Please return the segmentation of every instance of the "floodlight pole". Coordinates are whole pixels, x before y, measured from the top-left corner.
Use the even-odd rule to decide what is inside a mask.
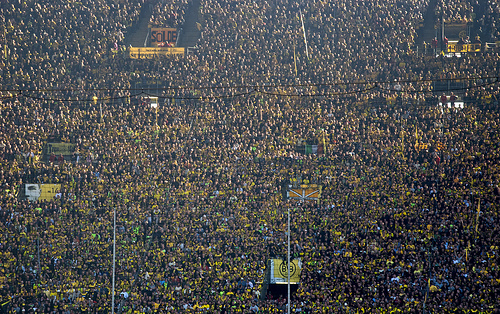
[[[113,207],[113,252],[112,279],[112,314],[114,314],[115,302],[115,271],[116,243],[116,207]]]
[[[288,238],[287,259],[287,280],[288,278],[287,287],[287,294],[288,292],[287,299],[287,313],[290,314],[290,306],[291,302],[290,297],[290,209],[288,205],[288,214],[287,233]]]
[[[38,266],[38,274],[37,272],[38,279],[38,283],[39,285],[41,281],[41,277],[42,273],[41,271],[40,254],[40,240],[39,242],[40,237],[38,231],[38,226],[36,227],[37,233],[37,248]]]

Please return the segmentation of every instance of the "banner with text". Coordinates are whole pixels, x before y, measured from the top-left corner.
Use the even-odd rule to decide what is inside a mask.
[[[151,45],[154,47],[174,47],[177,40],[177,29],[173,28],[151,28]]]
[[[58,193],[60,194],[61,184],[25,184],[25,194],[28,200],[32,201],[43,200],[51,200],[55,198]]]
[[[129,57],[133,59],[151,59],[163,56],[179,55],[184,54],[184,48],[160,47],[129,47]]]
[[[47,154],[51,154],[58,155],[62,154],[63,156],[67,156],[72,155],[75,150],[75,144],[67,143],[47,143]]]

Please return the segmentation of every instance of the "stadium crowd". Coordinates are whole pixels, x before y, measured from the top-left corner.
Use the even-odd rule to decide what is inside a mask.
[[[421,22],[429,1],[327,1],[293,2],[204,0],[200,9],[202,36],[195,56],[130,61],[120,50],[127,29],[137,22],[142,1],[89,1],[71,2],[27,0],[1,4],[0,149],[0,293],[3,309],[10,312],[69,313],[110,313],[113,249],[113,215],[116,211],[116,311],[123,313],[253,313],[277,313],[285,311],[286,296],[266,293],[267,260],[286,256],[286,209],[291,208],[292,256],[302,258],[301,281],[293,297],[292,311],[308,313],[348,313],[449,312],[492,313],[499,310],[499,290],[500,116],[498,111],[500,59],[496,52],[452,58],[421,56],[413,52],[417,24]],[[464,108],[440,106],[437,81],[462,77],[476,78],[462,81]],[[320,201],[302,203],[285,199],[282,191],[291,182],[312,182],[323,186]],[[30,201],[24,198],[23,184],[61,184],[61,188],[53,199]],[[46,142],[75,144],[73,157],[44,156],[43,148]],[[187,4],[155,3],[156,17],[181,18]],[[160,87],[160,106],[152,109],[145,100],[144,86]],[[299,140],[324,147],[321,154],[307,154],[296,147]],[[301,32],[302,19],[307,27],[308,53]],[[30,23],[21,17],[31,11]]]
[[[500,19],[500,3],[497,1],[488,1],[485,5],[483,13],[479,18],[480,26],[480,31],[484,33],[487,40],[494,42],[500,41],[500,28],[498,22]]]
[[[174,1],[163,1],[152,4],[153,6],[153,12],[150,18],[150,25],[154,26],[165,27],[171,27],[178,28],[182,26],[184,21],[184,17],[186,13],[190,1],[186,0],[182,1]]]
[[[436,6],[435,14],[440,18],[444,19],[446,23],[467,23],[473,21],[472,15],[474,14],[474,6],[472,2],[467,2],[455,1],[447,2],[439,0]]]

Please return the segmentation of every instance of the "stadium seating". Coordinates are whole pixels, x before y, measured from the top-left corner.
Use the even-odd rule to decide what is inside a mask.
[[[292,311],[305,313],[492,312],[499,309],[499,211],[500,198],[498,53],[484,53],[451,58],[417,55],[412,48],[429,1],[263,1],[203,0],[200,9],[201,37],[196,55],[130,61],[121,50],[127,29],[136,23],[144,1],[29,1],[0,2],[0,90],[0,296],[5,312],[75,313],[80,312],[111,313],[113,249],[113,215],[116,211],[116,313],[277,313],[285,311],[286,295],[262,294],[269,259],[286,257],[287,208],[291,213],[292,257],[301,258],[303,265],[300,284],[293,296]],[[178,27],[188,2],[155,1],[151,23]],[[299,203],[284,198],[283,181],[322,185],[320,201]],[[445,108],[438,105],[441,94],[436,82],[463,77],[460,93],[464,108]],[[54,197],[27,200],[25,184],[54,186]],[[71,143],[71,154],[60,159],[44,156],[45,143]],[[322,150],[296,150],[299,142],[321,146]],[[159,97],[158,109],[148,105],[146,93]],[[491,25],[498,25],[498,15],[490,14]],[[306,29],[307,51],[301,22]],[[448,11],[460,4],[453,0]]]

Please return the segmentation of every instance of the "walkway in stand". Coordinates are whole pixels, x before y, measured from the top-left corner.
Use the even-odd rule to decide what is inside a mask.
[[[186,13],[185,22],[180,33],[179,42],[178,46],[187,48],[188,47],[192,47],[196,46],[197,42],[201,36],[201,32],[199,28],[200,24],[199,23],[199,13],[200,5],[201,0],[193,0],[191,4]]]
[[[149,29],[148,28],[150,19],[154,5],[159,1],[152,1],[143,3],[139,17],[137,22],[128,32],[125,38],[125,42],[126,46],[141,47],[145,46],[145,44],[148,34]]]
[[[435,13],[435,9],[437,4],[437,0],[431,0],[427,9],[424,16],[423,26],[418,31],[418,37],[416,42],[419,48],[419,51],[423,51],[423,44],[424,40],[427,44],[430,44],[433,38],[437,35],[436,33],[435,24],[437,20]]]

